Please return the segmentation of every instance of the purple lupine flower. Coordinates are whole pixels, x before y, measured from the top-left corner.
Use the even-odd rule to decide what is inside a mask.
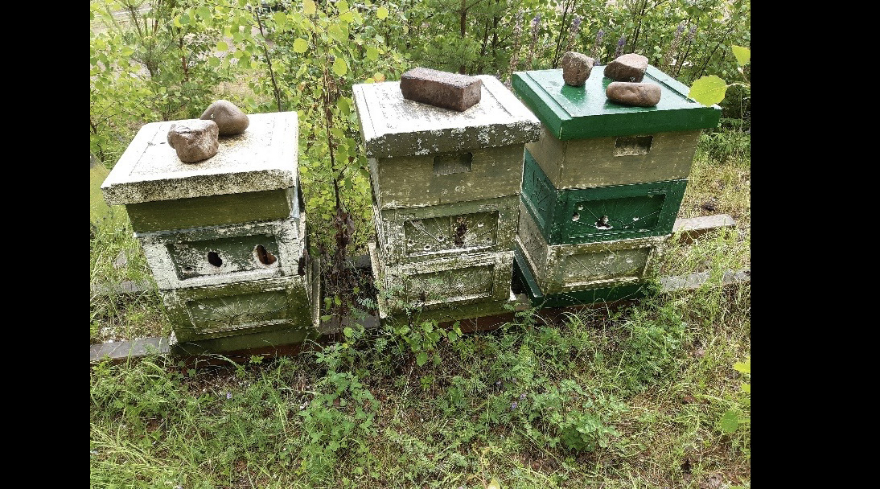
[[[515,410],[518,406],[518,403],[514,401],[514,402],[511,403],[511,410]]]
[[[605,32],[602,28],[597,32],[594,44],[594,57],[596,66],[601,64],[601,54],[603,51],[603,44]]]
[[[570,35],[568,44],[567,49],[569,51],[573,50],[574,44],[579,32],[582,19],[579,15],[574,15],[570,29]]]
[[[540,13],[533,18],[531,22],[532,29],[532,38],[527,65],[528,68],[532,68],[532,61],[534,57],[535,52],[538,38],[538,30],[540,25],[541,15]]]
[[[626,36],[624,35],[623,34],[617,43],[617,47],[615,53],[615,58],[620,57],[623,53],[624,47],[626,40]]]
[[[523,14],[522,10],[519,10],[516,15],[515,20],[515,25],[513,33],[514,43],[510,63],[510,72],[512,73],[517,70],[519,61],[520,39],[522,31],[522,26]],[[510,89],[510,80],[509,79],[506,84]]]
[[[692,43],[694,39],[697,28],[697,26],[693,25],[690,30],[688,36],[688,43]]]
[[[520,400],[523,400],[527,398],[525,397],[527,397],[525,393],[523,393],[519,396]]]
[[[672,66],[674,56],[677,54],[678,49],[680,42],[681,36],[683,32],[685,27],[685,23],[683,22],[678,25],[673,41],[664,61],[664,65],[668,67]]]
[[[227,392],[226,394],[226,398],[228,399],[232,399],[233,396],[231,392]]]

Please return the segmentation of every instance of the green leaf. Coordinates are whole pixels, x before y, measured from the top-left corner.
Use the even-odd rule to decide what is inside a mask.
[[[351,338],[351,337],[353,334],[353,329],[350,327],[345,327],[343,330],[344,336],[347,338]]]
[[[348,67],[344,59],[340,57],[336,57],[332,67],[333,71],[336,75],[341,77],[345,75],[348,71]]]
[[[307,51],[309,47],[308,41],[301,38],[297,38],[293,44],[293,48],[294,52],[299,53],[303,53]]]
[[[501,486],[497,479],[493,478],[487,487],[487,489],[501,489]]]
[[[347,33],[345,32],[339,24],[333,24],[328,28],[328,32],[331,37],[337,41],[341,43],[345,43],[348,39]]]
[[[688,97],[704,105],[710,106],[721,102],[725,97],[727,86],[726,82],[717,76],[712,75],[702,77],[694,82],[689,91]]]
[[[190,18],[188,14],[185,13],[180,16],[180,24],[186,25],[190,23]]]
[[[277,29],[282,30],[286,29],[287,21],[287,15],[283,12],[278,11],[274,13],[273,17],[275,21]]]
[[[380,20],[384,20],[388,15],[388,9],[383,6],[378,8],[377,12],[377,16]]]
[[[719,422],[719,426],[722,431],[729,434],[734,433],[738,428],[740,423],[740,419],[738,413],[734,409],[730,409],[722,416]]]
[[[303,13],[306,15],[312,15],[316,13],[316,5],[314,1],[312,0],[304,0],[303,3]]]
[[[420,367],[426,364],[429,358],[427,353],[423,352],[421,352],[417,355],[416,359],[417,365]]]
[[[216,50],[221,51],[226,51],[229,49],[228,44],[224,41],[219,41],[216,46]]]
[[[372,46],[368,46],[366,49],[366,55],[369,60],[373,61],[377,60],[379,56],[379,52],[376,48]]]
[[[744,362],[736,362],[733,366],[733,368],[739,372],[747,374],[750,374],[750,357]]]
[[[351,108],[351,104],[350,100],[346,97],[340,97],[337,101],[337,105],[342,115],[346,115],[350,113]]]
[[[751,394],[751,388],[749,383],[742,383],[741,386],[741,391],[747,393]]]
[[[336,4],[337,7],[339,12],[341,13],[345,12],[349,10],[349,6],[346,0],[339,0]]]
[[[738,66],[744,66],[750,62],[750,49],[740,46],[732,45],[732,49],[733,53],[737,60]]]

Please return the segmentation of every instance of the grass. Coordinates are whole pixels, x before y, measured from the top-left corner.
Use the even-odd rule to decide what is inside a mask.
[[[750,394],[742,389],[751,377],[733,366],[750,358],[750,285],[720,286],[724,271],[750,269],[750,157],[742,151],[748,135],[703,136],[679,217],[728,213],[736,219],[736,228],[712,233],[686,245],[671,240],[657,269],[660,276],[708,272],[710,279],[699,290],[675,292],[613,307],[583,308],[552,321],[537,311],[526,311],[497,330],[412,343],[412,335],[390,327],[352,331],[296,355],[236,362],[217,354],[189,362],[171,356],[153,355],[116,364],[100,363],[90,368],[90,483],[92,487],[246,488],[376,487],[485,488],[495,479],[504,488],[565,487],[641,488],[720,488],[751,487]],[[171,334],[160,299],[139,246],[123,213],[100,223],[91,242],[90,285],[148,282],[146,293],[90,295],[90,343]],[[419,351],[426,351],[434,361],[417,362]]]

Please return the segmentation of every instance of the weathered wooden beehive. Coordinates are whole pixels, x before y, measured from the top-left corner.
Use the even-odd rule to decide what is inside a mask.
[[[503,305],[512,301],[511,284],[525,142],[538,140],[541,122],[499,81],[491,76],[476,76],[482,82],[480,102],[463,111],[451,110],[404,98],[399,82],[354,85],[353,92],[370,169],[376,242],[370,246],[372,265],[379,293],[380,317],[387,318],[417,309],[423,316],[446,320],[462,319],[503,312]]]
[[[243,134],[221,138],[217,154],[199,163],[183,163],[167,142],[168,131],[176,121],[150,123],[143,126],[101,186],[106,202],[124,206],[160,291],[179,347],[211,351],[224,351],[296,343],[317,332],[320,288],[316,264],[308,258],[305,215],[298,180],[298,121],[296,112],[249,114],[250,125]]]
[[[623,106],[607,99],[606,88],[613,80],[602,75],[600,67],[596,67],[582,88],[565,85],[561,68],[513,73],[512,88],[543,123],[541,138],[526,145],[516,256],[516,273],[533,302],[550,306],[612,300],[640,293],[644,278],[648,276],[665,239],[671,234],[686,187],[701,130],[716,127],[720,116],[719,106],[706,107],[687,97],[688,87],[649,65],[642,83],[653,83],[661,87],[661,101],[654,107]]]

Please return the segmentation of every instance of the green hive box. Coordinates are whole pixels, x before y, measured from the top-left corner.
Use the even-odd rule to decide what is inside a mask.
[[[305,213],[301,211],[284,220],[265,221],[231,225],[196,228],[183,230],[136,234],[144,250],[147,262],[160,289],[217,285],[233,282],[305,274],[304,266],[307,243]]]
[[[374,205],[373,209],[379,247],[385,260],[390,263],[408,263],[467,253],[506,252],[513,250],[519,209],[519,195],[436,206],[380,210]]]
[[[689,176],[701,131],[662,132],[648,135],[604,137],[562,141],[545,129],[539,142],[526,143],[526,147],[556,189],[586,188],[672,180],[685,180]]]
[[[606,88],[613,80],[602,75],[603,65],[594,68],[583,87],[571,87],[564,83],[561,69],[538,70],[514,73],[512,77],[513,90],[535,114],[551,134],[561,141],[594,138],[647,135],[665,132],[692,131],[717,127],[722,112],[718,105],[707,107],[687,97],[689,88],[652,66],[648,67],[642,82],[659,85],[661,89],[661,99],[656,107],[635,107],[618,104],[607,99]]]
[[[474,253],[413,263],[388,265],[377,251],[375,244],[369,244],[373,272],[378,291],[380,318],[385,319],[391,316],[404,316],[407,309],[433,313],[447,319],[461,319],[486,315],[502,312],[502,305],[512,300],[510,288],[512,278],[513,252]]]
[[[220,138],[218,152],[213,157],[198,163],[183,163],[167,142],[167,135],[174,121],[149,123],[143,126],[101,186],[107,204],[124,205],[136,233],[285,219],[298,209],[298,121],[296,112],[249,114],[249,126],[243,134]]]
[[[641,281],[651,274],[655,263],[662,250],[661,246],[668,236],[587,243],[553,245],[547,243],[535,222],[527,211],[521,210],[517,240],[517,251],[524,259],[531,275],[542,293],[548,295],[578,291],[584,289],[630,284]]]
[[[565,307],[624,300],[638,299],[652,294],[652,289],[648,282],[629,282],[609,286],[589,288],[552,294],[544,294],[541,290],[531,272],[525,259],[518,250],[515,254],[514,269],[514,287],[517,293],[521,292],[525,293],[533,307],[546,308]]]
[[[371,181],[377,206],[381,209],[406,208],[439,205],[513,195],[519,192],[522,174],[523,143],[489,148],[474,148],[467,151],[453,152],[422,156],[399,156],[391,158],[369,158]]]
[[[581,243],[659,236],[671,234],[687,184],[686,180],[645,183],[594,188],[561,190],[555,187],[526,149],[525,155],[523,185],[521,198],[526,211],[530,213],[542,235],[549,244]]]

